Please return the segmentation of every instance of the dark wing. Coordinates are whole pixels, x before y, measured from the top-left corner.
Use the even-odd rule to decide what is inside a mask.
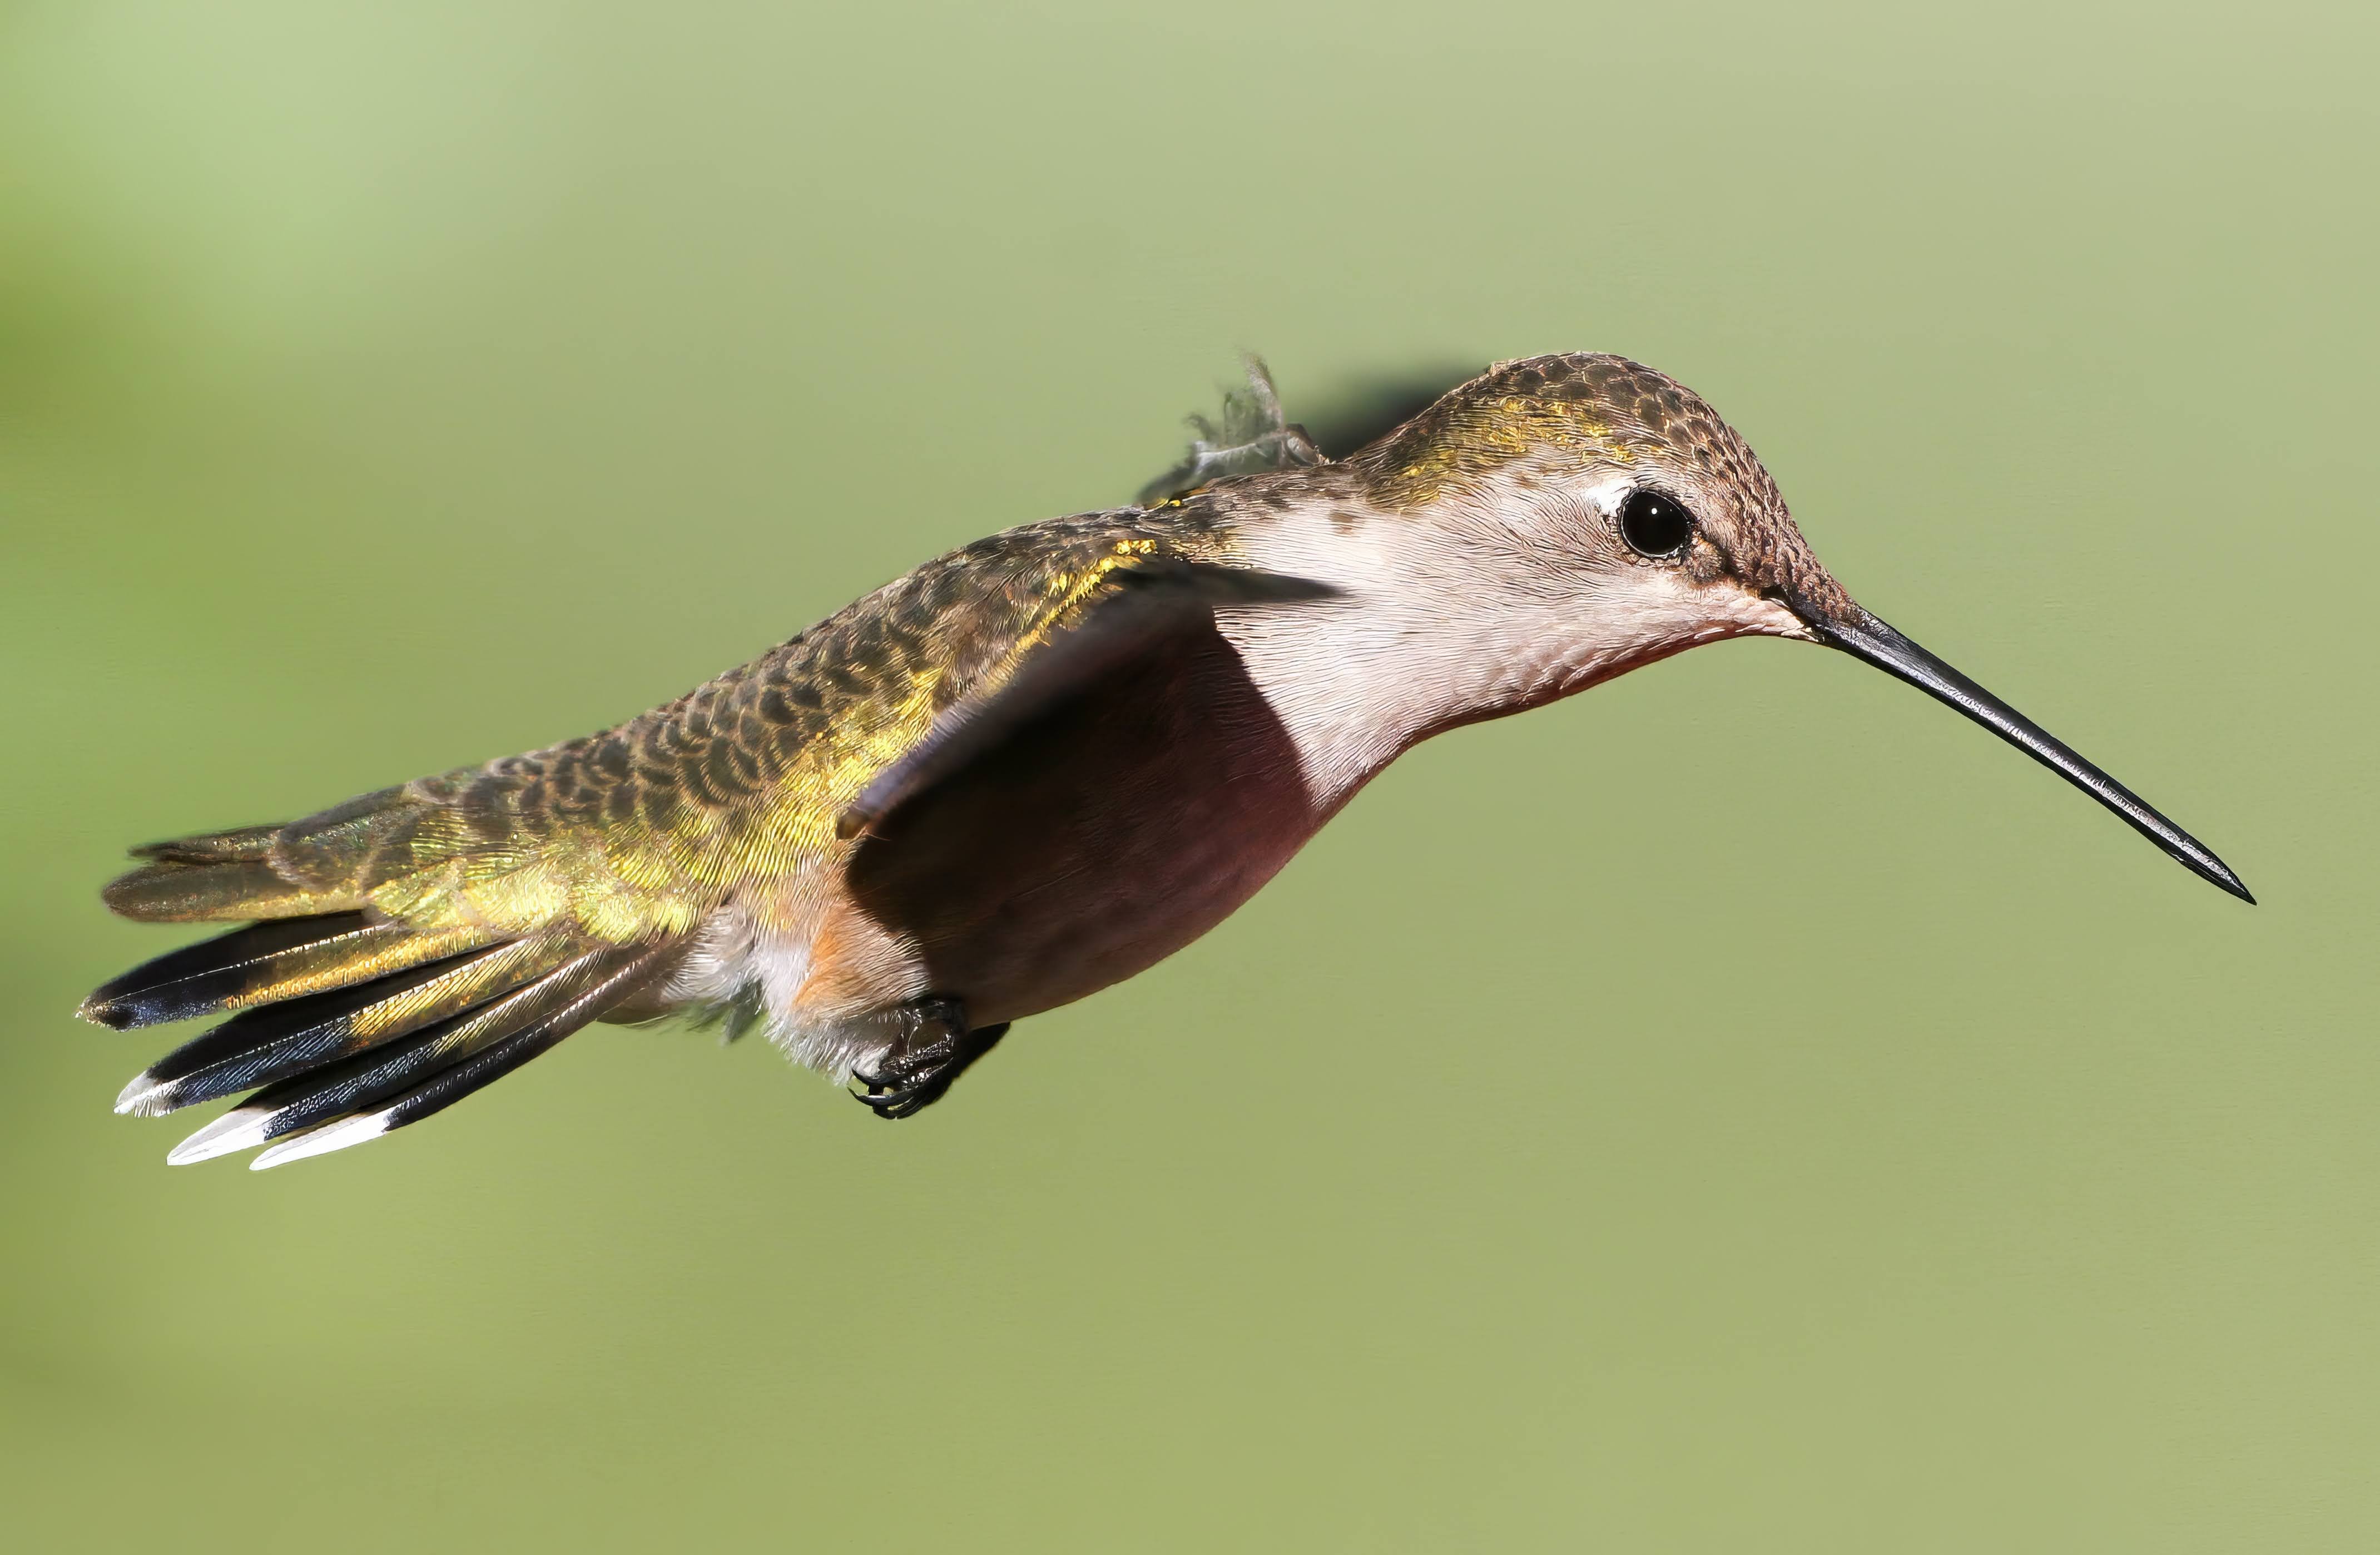
[[[837,833],[847,840],[873,829],[898,808],[964,771],[1036,718],[1156,639],[1201,626],[1219,607],[1283,607],[1334,598],[1341,592],[1330,585],[1284,575],[1174,557],[1154,558],[1110,575],[1112,586],[1064,625],[1050,633],[987,691],[957,700],[939,714],[922,740],[878,773],[838,818]]]

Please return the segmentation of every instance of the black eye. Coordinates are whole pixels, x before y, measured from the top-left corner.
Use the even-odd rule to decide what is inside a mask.
[[[1621,533],[1628,545],[1642,555],[1654,558],[1672,558],[1683,553],[1693,535],[1694,520],[1686,509],[1673,499],[1650,490],[1636,490],[1625,499],[1619,516]]]

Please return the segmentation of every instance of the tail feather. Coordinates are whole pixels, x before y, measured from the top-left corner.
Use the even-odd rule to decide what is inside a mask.
[[[102,897],[113,911],[142,921],[212,921],[284,918],[360,909],[374,885],[414,866],[410,844],[425,817],[436,809],[401,786],[367,794],[324,811],[285,824],[252,826],[150,844],[132,851],[143,863],[104,887]]]
[[[213,1014],[230,1017],[157,1061],[123,1089],[116,1111],[146,1116],[246,1092],[249,1095],[169,1155],[177,1163],[278,1141],[274,1161],[359,1141],[433,1113],[599,1018],[632,1018],[685,951],[701,905],[664,866],[660,885],[630,874],[583,825],[586,775],[565,761],[551,784],[540,755],[388,788],[282,825],[249,827],[156,843],[133,850],[136,866],[103,890],[108,907],[135,920],[218,923],[230,931],[157,958],[98,989],[81,1008],[85,1017],[120,1030]]]
[[[133,857],[166,863],[197,864],[270,857],[273,840],[282,828],[268,824],[145,844],[129,850]]]
[[[193,862],[162,856],[116,879],[103,890],[103,899],[111,910],[136,920],[153,922],[226,921],[298,917],[358,910],[365,905],[361,893],[343,886],[326,888],[293,881],[275,870],[268,859],[239,857]]]
[[[369,1110],[353,1113],[329,1124],[289,1138],[261,1152],[251,1168],[260,1170],[362,1143],[428,1118],[543,1053],[596,1015],[561,1013],[486,1048]]]
[[[514,942],[462,958],[399,972],[373,981],[249,1010],[176,1049],[134,1078],[116,1099],[118,1112],[156,1115],[268,1084],[329,1064],[468,1011],[557,969],[583,949],[559,938]]]
[[[272,1084],[184,1141],[167,1159],[181,1165],[333,1125],[354,1124],[312,1150],[281,1152],[276,1160],[358,1143],[431,1114],[543,1051],[636,993],[663,969],[669,955],[665,947],[606,947],[578,954],[555,970],[475,1010],[468,1011],[325,1066]]]
[[[102,986],[81,1006],[82,1016],[119,1030],[247,1009],[362,983],[484,946],[493,936],[469,928],[421,933],[398,923],[373,923],[358,911],[306,918],[267,921],[164,954]]]

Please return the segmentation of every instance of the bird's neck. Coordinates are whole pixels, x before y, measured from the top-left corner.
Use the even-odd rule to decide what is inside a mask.
[[[1236,531],[1239,554],[1250,565],[1332,584],[1342,595],[1309,608],[1225,612],[1221,627],[1297,747],[1307,786],[1319,808],[1332,809],[1418,740],[1450,727],[1537,707],[1627,666],[1603,662],[1581,624],[1555,601],[1517,597],[1459,546],[1403,516],[1370,512],[1344,503],[1269,514]]]

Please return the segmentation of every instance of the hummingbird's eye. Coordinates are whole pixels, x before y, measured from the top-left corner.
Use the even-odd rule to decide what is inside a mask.
[[[1684,552],[1692,537],[1694,522],[1686,509],[1673,499],[1656,492],[1642,489],[1633,492],[1622,504],[1618,519],[1621,536],[1632,549],[1649,558],[1671,559]]]

